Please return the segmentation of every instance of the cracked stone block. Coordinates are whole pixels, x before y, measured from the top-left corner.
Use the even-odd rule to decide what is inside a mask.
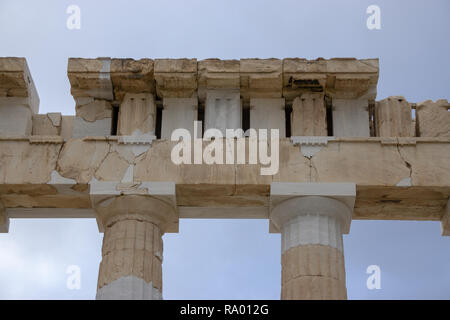
[[[320,93],[306,93],[294,99],[292,108],[291,121],[291,136],[327,136],[326,108],[325,104],[324,95]]]
[[[450,105],[447,100],[442,99],[435,102],[428,100],[421,103],[417,104],[416,111],[416,120],[418,125],[419,137],[450,137],[450,111],[449,113]]]
[[[367,99],[332,99],[333,110],[332,114],[333,118],[333,135],[337,137],[370,137],[369,113],[368,108],[370,107]]]
[[[212,128],[220,130],[225,137],[226,129],[238,129],[242,128],[242,105],[240,97],[240,90],[208,90],[206,94],[205,119],[205,131]]]
[[[398,96],[393,96],[377,102],[375,106],[376,135],[382,137],[410,137],[411,135],[412,122],[411,105],[406,101],[404,97]]]
[[[50,113],[46,114],[33,115],[33,122],[32,135],[59,135],[61,130],[61,113]]]
[[[80,117],[84,120],[89,122],[93,122],[107,118],[112,118],[112,107],[110,102],[105,100],[96,100],[92,99],[92,100],[85,104],[79,105],[76,106],[76,117]]]
[[[92,122],[86,121],[80,117],[75,117],[73,125],[73,131],[72,138],[79,138],[89,136],[111,136],[111,118],[107,118],[99,120]]]
[[[198,102],[197,98],[164,98],[163,103],[162,117],[161,136],[162,139],[171,139],[172,132],[177,129],[183,128],[189,130],[191,137],[194,137],[194,121],[197,121]]]
[[[118,125],[118,135],[132,135],[138,132],[141,134],[155,134],[156,118],[156,105],[152,94],[135,94],[127,93],[124,98],[124,99],[119,108]]]
[[[286,134],[285,123],[285,102],[284,98],[274,99],[266,98],[268,99],[255,98],[250,100],[250,128],[257,129],[278,129],[280,138],[284,138]]]

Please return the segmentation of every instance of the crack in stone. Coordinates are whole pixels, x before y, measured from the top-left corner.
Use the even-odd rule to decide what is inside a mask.
[[[404,162],[406,166],[409,170],[409,178],[413,179],[412,178],[412,167],[411,163],[408,162],[404,157],[401,152],[400,147],[400,143],[397,137],[397,143],[396,147],[400,157]]]

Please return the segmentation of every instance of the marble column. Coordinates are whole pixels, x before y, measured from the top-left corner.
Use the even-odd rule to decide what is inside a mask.
[[[347,299],[342,235],[348,232],[351,220],[355,189],[354,184],[328,184],[313,183],[310,188],[308,183],[280,183],[272,186],[271,195],[271,211],[270,218],[274,229],[281,232],[282,244],[281,252],[282,256],[282,280],[281,299],[297,300],[304,299]]]
[[[139,195],[123,195],[104,199],[96,204],[95,208],[98,218],[102,221],[104,232],[102,252],[102,260],[100,266],[96,299],[101,300],[153,300],[162,299],[162,276],[163,244],[162,237],[170,220],[176,218],[176,210],[170,203],[154,197]]]

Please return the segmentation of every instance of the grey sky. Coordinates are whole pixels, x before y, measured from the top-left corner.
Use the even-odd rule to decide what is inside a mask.
[[[352,0],[292,1],[285,0],[271,1],[168,1],[106,1],[62,0],[42,1],[0,0],[0,56],[21,56],[26,57],[41,100],[40,113],[57,112],[74,115],[74,105],[66,72],[68,57],[97,57],[101,56],[143,58],[185,57],[208,58],[283,57],[326,58],[337,57],[380,58],[379,100],[391,95],[402,95],[412,102],[450,97],[450,19],[450,0],[410,1]],[[164,298],[256,298],[278,299],[280,290],[280,236],[268,234],[268,221],[183,220],[180,224],[180,233],[164,235]],[[351,299],[430,298],[450,298],[450,238],[441,237],[439,222],[424,222],[353,221],[350,235],[344,236],[348,294]],[[0,298],[94,298],[102,238],[94,220],[13,220],[9,234],[0,234]],[[66,266],[80,265],[82,273],[82,290],[66,290]],[[380,265],[382,273],[381,290],[366,289],[366,267],[372,264]],[[371,31],[366,28],[366,9],[372,3],[381,7],[381,30]],[[81,30],[67,30],[66,25],[66,7],[76,3],[81,9]]]

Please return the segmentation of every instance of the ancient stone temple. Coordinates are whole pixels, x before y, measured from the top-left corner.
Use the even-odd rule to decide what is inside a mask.
[[[97,299],[162,299],[163,233],[178,233],[179,219],[212,218],[241,218],[268,219],[271,223],[268,232],[281,233],[282,299],[347,299],[342,236],[350,232],[352,219],[441,221],[443,235],[450,235],[450,106],[447,100],[411,102],[399,95],[376,101],[379,72],[378,59],[249,59],[234,60],[158,59],[68,59],[68,75],[75,104],[75,117],[57,113],[39,114],[39,98],[26,62],[24,58],[0,58],[0,231],[8,232],[9,220],[19,218],[95,218],[104,237],[97,292]],[[173,139],[176,132],[189,133],[190,139]],[[233,137],[226,135],[228,128],[239,134]],[[184,161],[174,161],[174,155],[183,157]]]

